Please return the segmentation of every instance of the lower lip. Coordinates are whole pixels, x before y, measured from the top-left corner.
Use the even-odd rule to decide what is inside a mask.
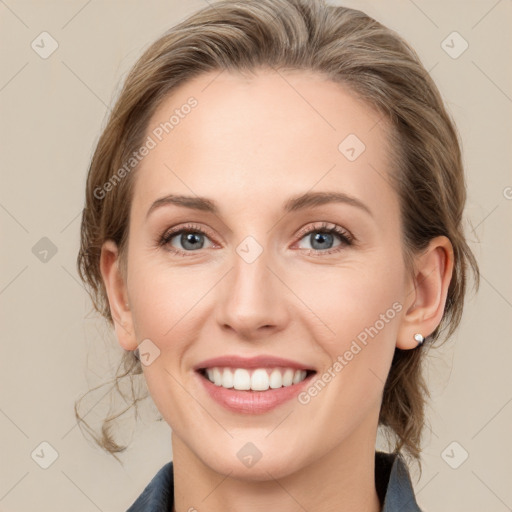
[[[299,383],[275,389],[270,388],[266,391],[244,391],[229,389],[216,385],[196,370],[196,374],[209,394],[217,403],[230,410],[238,413],[253,414],[259,414],[267,412],[281,405],[297,396],[310,382],[311,378],[316,374],[312,373]]]

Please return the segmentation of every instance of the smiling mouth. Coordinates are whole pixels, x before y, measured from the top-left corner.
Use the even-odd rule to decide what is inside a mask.
[[[251,369],[243,368],[221,367],[212,367],[210,368],[203,368],[196,370],[200,375],[217,386],[237,391],[266,391],[286,387],[293,386],[300,383],[314,374],[316,374],[316,370],[298,370],[291,368],[282,367],[268,368],[257,368]]]

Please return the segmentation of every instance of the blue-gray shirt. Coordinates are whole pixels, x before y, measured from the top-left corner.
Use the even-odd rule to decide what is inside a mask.
[[[375,451],[375,479],[377,493],[382,507],[381,512],[422,512],[416,501],[407,467],[401,455],[394,453],[388,453]],[[173,462],[171,461],[163,466],[153,478],[142,493],[126,512],[172,512],[174,493]]]

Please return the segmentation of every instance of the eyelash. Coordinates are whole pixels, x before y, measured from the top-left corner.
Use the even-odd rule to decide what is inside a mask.
[[[320,232],[323,234],[335,234],[339,236],[341,244],[333,248],[324,251],[312,249],[303,249],[307,255],[314,256],[323,256],[341,251],[344,247],[353,245],[354,241],[354,237],[349,232],[334,224],[330,225],[326,221],[319,224],[321,225],[316,225],[301,229],[297,236],[297,241],[299,241],[307,235],[313,233]],[[213,238],[207,230],[195,224],[187,224],[178,228],[174,228],[164,233],[158,241],[158,246],[164,247],[168,250],[178,255],[184,256],[198,251],[183,251],[174,247],[169,244],[172,239],[177,235],[184,233],[196,233],[205,235],[211,238]]]

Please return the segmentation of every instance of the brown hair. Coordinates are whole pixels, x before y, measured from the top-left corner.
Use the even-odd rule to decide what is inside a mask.
[[[99,266],[101,246],[109,238],[118,244],[123,270],[126,265],[125,257],[130,209],[136,167],[106,193],[98,193],[142,143],[151,116],[166,96],[179,85],[201,73],[216,70],[251,72],[261,67],[313,71],[343,85],[379,111],[392,127],[395,143],[389,146],[397,163],[396,172],[390,173],[400,201],[404,257],[409,271],[413,269],[413,255],[426,248],[430,240],[439,235],[447,236],[454,247],[454,269],[441,323],[428,339],[429,345],[445,331],[448,338],[459,324],[463,308],[468,269],[473,271],[476,289],[479,282],[478,265],[464,237],[462,219],[466,197],[465,180],[457,132],[435,85],[412,48],[394,32],[358,10],[329,5],[321,0],[222,0],[199,11],[170,30],[149,47],[131,70],[95,150],[87,177],[86,198],[81,227],[81,246],[77,261],[79,273],[91,296],[95,308],[112,324],[112,318]],[[383,394],[379,425],[396,441],[394,450],[403,452],[419,462],[426,400],[430,396],[422,374],[422,364],[428,347],[427,343],[414,350],[396,350]],[[133,379],[143,372],[135,351],[125,351],[113,384],[120,393],[119,380],[128,377],[131,382],[131,404],[119,413],[103,420],[101,437],[89,432],[100,445],[114,455],[127,447],[116,443],[111,433],[111,422],[141,400],[133,390]],[[76,418],[88,428],[75,403]]]

